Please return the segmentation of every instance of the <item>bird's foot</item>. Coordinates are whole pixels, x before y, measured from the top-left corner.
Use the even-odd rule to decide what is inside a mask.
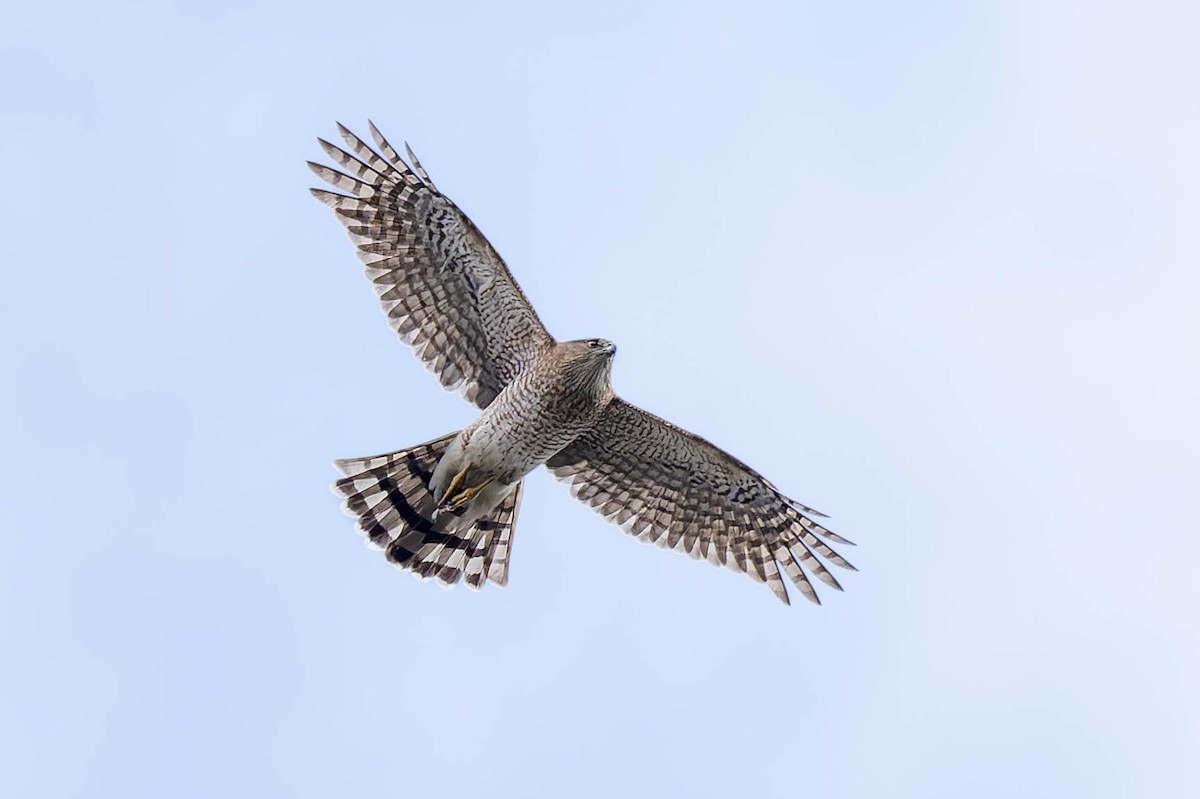
[[[495,477],[490,477],[478,485],[459,489],[463,481],[465,470],[455,476],[447,490],[438,504],[438,510],[448,511],[452,513],[461,514],[467,504],[476,497],[493,481]]]

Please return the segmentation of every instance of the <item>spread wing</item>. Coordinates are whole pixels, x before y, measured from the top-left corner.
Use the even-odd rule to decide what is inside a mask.
[[[312,194],[333,209],[355,245],[391,326],[448,389],[461,389],[465,399],[484,409],[508,383],[555,341],[544,328],[503,261],[471,220],[437,189],[411,151],[406,148],[411,168],[371,123],[370,127],[378,153],[339,123],[338,128],[349,150],[319,140],[327,155],[344,171],[309,162],[314,173],[345,194],[314,188]]]
[[[811,519],[821,514],[789,499],[752,469],[714,445],[615,397],[592,429],[548,461],[547,467],[558,478],[570,484],[573,495],[641,540],[728,567],[767,584],[781,601],[790,604],[780,567],[807,598],[819,604],[819,598],[803,571],[805,566],[830,587],[842,589],[817,556],[848,569],[854,568],[820,539],[852,544]]]

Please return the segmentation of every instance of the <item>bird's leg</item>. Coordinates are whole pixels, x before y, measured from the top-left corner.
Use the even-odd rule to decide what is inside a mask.
[[[452,501],[456,504],[460,506],[467,504],[481,493],[495,478],[489,477],[477,486],[463,489]]]
[[[451,504],[449,500],[453,492],[456,491],[464,479],[467,469],[465,467],[454,475],[450,483],[439,499],[437,504],[439,508],[444,508]]]
[[[481,493],[495,478],[489,477],[478,485],[464,488],[452,497],[451,492],[461,484],[464,471],[457,474],[437,507],[442,510],[448,510],[452,512],[463,507]]]

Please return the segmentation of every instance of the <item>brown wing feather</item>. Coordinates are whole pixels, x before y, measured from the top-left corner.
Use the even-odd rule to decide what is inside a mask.
[[[767,584],[781,601],[789,602],[780,567],[807,598],[819,604],[819,598],[805,574],[804,566],[836,590],[842,588],[816,555],[845,568],[854,568],[820,538],[851,544],[811,519],[818,513],[787,498],[754,470],[710,443],[617,398],[609,404],[593,428],[546,463],[556,477],[569,483],[573,495],[642,540],[721,564]]]
[[[312,194],[335,210],[338,220],[346,227],[392,327],[448,389],[461,389],[466,398],[481,408],[486,407],[505,386],[554,343],[498,254],[465,214],[437,189],[409,150],[415,172],[371,124],[371,130],[382,156],[343,126],[338,126],[349,151],[321,140],[321,146],[340,170],[309,162],[313,172],[345,194],[314,188]]]

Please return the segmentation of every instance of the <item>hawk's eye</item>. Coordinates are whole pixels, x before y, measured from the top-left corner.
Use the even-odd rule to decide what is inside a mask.
[[[587,342],[590,348],[600,348],[602,345],[602,341],[598,339],[592,339]]]

